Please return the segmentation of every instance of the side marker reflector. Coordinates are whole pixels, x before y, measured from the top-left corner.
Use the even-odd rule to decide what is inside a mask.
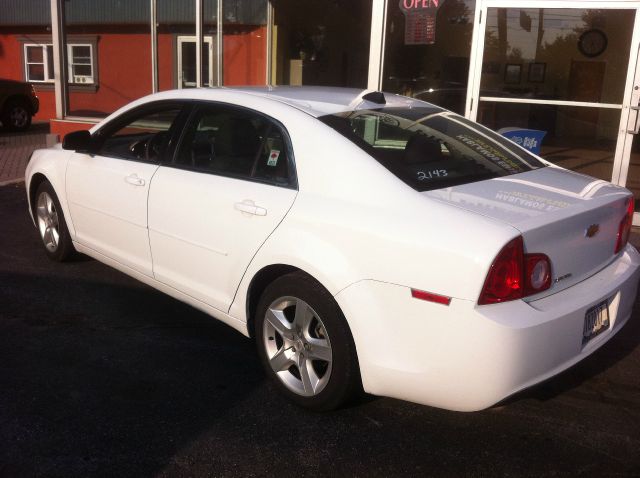
[[[428,292],[415,289],[411,289],[412,297],[418,299],[436,303],[449,306],[452,298],[444,296]]]

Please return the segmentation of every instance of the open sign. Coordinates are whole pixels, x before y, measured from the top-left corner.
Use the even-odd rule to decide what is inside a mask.
[[[430,9],[438,9],[443,0],[400,0],[400,8],[405,11],[419,10]]]
[[[399,7],[405,16],[405,45],[426,45],[435,43],[436,19],[436,14],[439,7],[443,4],[445,0],[399,0]]]

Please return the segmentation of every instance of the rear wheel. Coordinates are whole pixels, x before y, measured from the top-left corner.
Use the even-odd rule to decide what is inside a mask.
[[[15,100],[11,100],[7,102],[2,113],[1,121],[6,129],[14,131],[23,131],[28,129],[31,124],[32,115],[28,108],[23,101]]]
[[[257,311],[255,334],[258,350],[265,369],[282,393],[303,407],[318,411],[335,409],[354,397],[360,388],[360,380],[354,343],[346,321],[338,305],[329,292],[308,275],[301,273],[291,273],[278,279],[268,286],[261,298]]]
[[[71,258],[74,252],[72,241],[66,225],[63,212],[58,199],[51,185],[48,181],[44,181],[38,187],[36,193],[34,210],[37,227],[46,253],[50,259],[60,262],[65,261]]]

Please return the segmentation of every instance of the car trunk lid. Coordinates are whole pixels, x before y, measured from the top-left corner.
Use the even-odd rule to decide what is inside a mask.
[[[532,298],[536,298],[559,291],[589,277],[611,262],[615,255],[614,251],[620,223],[625,216],[627,201],[630,194],[628,190],[581,174],[554,167],[546,167],[528,172],[436,190],[422,192],[426,196],[474,212],[511,225],[523,234],[525,253],[544,253],[550,258],[552,267],[552,284],[550,289]]]

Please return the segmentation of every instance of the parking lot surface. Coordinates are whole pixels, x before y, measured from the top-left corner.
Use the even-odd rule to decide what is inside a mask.
[[[0,127],[0,186],[12,183],[18,182],[24,179],[24,174],[30,155],[34,149],[45,147],[47,142],[47,135],[49,132],[49,122],[37,122],[32,124],[29,130],[24,132],[9,132]]]
[[[49,262],[39,244],[37,233],[29,218],[22,184],[0,187],[0,477],[155,476],[640,476],[640,308],[621,332],[597,353],[563,374],[486,411],[474,413],[451,412],[385,398],[367,398],[353,407],[321,415],[301,410],[278,395],[263,374],[251,341],[211,318],[97,262],[86,258],[65,265]]]

